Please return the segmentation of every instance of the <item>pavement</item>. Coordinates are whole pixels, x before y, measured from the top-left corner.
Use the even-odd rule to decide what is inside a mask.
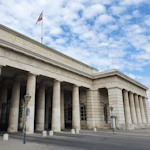
[[[128,136],[146,136],[150,137],[150,129],[143,129],[129,130],[131,131],[127,130],[114,130],[114,133],[113,130],[107,129],[108,130],[104,129],[98,129],[97,132],[94,132],[95,131],[84,129],[86,130],[81,130],[81,132],[79,133],[83,134],[81,133],[86,134],[93,134],[94,133],[95,135],[104,134],[114,134]]]
[[[70,130],[66,130],[62,132],[58,133],[54,133],[54,136],[52,136],[42,137],[42,136],[41,132],[36,132],[33,134],[27,135],[27,137],[26,144],[23,144],[23,134],[20,132],[9,134],[9,139],[8,141],[4,141],[2,140],[2,136],[5,132],[0,132],[0,150],[15,150],[19,149],[24,150],[101,150],[150,150],[150,129],[142,129],[131,131],[115,130],[115,132],[112,132],[112,130],[103,130],[101,129],[96,132],[92,130],[81,130],[79,134],[71,134]]]

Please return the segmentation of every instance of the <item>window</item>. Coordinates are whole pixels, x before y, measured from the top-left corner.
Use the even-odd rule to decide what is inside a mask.
[[[86,121],[86,108],[84,104],[81,104],[80,108],[81,120],[82,121]]]

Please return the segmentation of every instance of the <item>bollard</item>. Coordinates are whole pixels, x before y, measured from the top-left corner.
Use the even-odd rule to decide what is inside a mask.
[[[3,141],[8,141],[9,135],[10,134],[5,133],[3,136]]]
[[[47,132],[45,131],[43,131],[42,134],[43,137],[46,137],[47,136]]]
[[[79,133],[79,129],[76,129],[76,133],[78,134]]]
[[[53,130],[49,131],[49,136],[53,136],[53,131],[51,131]]]
[[[92,129],[95,131],[93,132],[97,132],[97,128]]]
[[[71,129],[71,133],[74,134],[75,134],[75,129]]]

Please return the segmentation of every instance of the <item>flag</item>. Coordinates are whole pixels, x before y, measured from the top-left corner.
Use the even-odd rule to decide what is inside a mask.
[[[43,19],[43,12],[42,12],[39,17],[36,23],[36,24]]]
[[[41,44],[43,41],[43,11],[42,11],[36,23],[36,24],[42,20],[41,27]]]

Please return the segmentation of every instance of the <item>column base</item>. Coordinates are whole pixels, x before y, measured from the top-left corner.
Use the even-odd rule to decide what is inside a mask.
[[[134,124],[126,124],[126,130],[134,130],[135,128]]]
[[[26,134],[33,134],[35,132],[26,132]]]
[[[62,127],[61,126],[61,130],[64,130],[66,128]]]
[[[61,132],[61,129],[53,129],[52,127],[52,131],[55,132]]]
[[[116,129],[121,130],[126,130],[126,125],[124,124],[118,124],[120,125],[116,124]]]
[[[72,125],[73,130],[74,129],[76,129],[80,130],[81,129],[80,126],[76,125]]]
[[[150,124],[135,124],[135,129],[143,129],[150,128]]]
[[[43,131],[44,129],[44,124],[40,125],[42,124],[37,124],[36,126],[36,130],[39,131]]]
[[[102,123],[104,124],[100,124],[100,129],[111,129],[111,124],[109,123]]]
[[[18,132],[18,128],[16,127],[9,127],[7,130],[8,133]]]

